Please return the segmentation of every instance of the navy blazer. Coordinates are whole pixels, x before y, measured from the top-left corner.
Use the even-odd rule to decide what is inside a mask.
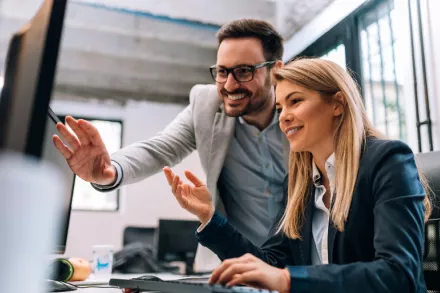
[[[412,151],[404,142],[368,138],[364,146],[348,218],[343,232],[339,232],[330,221],[328,239],[329,264],[311,266],[311,248],[314,244],[312,233],[312,219],[315,208],[314,201],[314,192],[310,193],[306,207],[304,224],[301,230],[302,240],[289,238],[282,233],[275,233],[284,210],[281,211],[268,239],[261,248],[254,245],[240,234],[220,213],[216,212],[210,222],[197,236],[200,243],[213,251],[222,259],[237,257],[247,253],[251,253],[271,265],[280,268],[288,267],[291,277],[291,292],[332,292],[336,293],[347,292],[367,293],[400,292],[427,292],[423,275],[422,260],[424,237],[424,200],[425,192],[420,182]],[[287,200],[287,179],[284,188],[284,205]]]

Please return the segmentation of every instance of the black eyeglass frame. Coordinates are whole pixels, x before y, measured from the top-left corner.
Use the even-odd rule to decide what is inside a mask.
[[[216,80],[215,70],[219,69],[218,68],[217,65],[214,65],[209,68],[210,70],[211,76],[215,82],[222,83],[226,83],[228,77],[230,73],[233,75],[234,79],[238,82],[248,82],[253,80],[255,73],[256,69],[257,69],[272,65],[276,63],[276,61],[268,61],[254,65],[242,65],[236,66],[231,68],[221,67],[220,68],[226,71],[227,74],[225,80],[220,82]],[[237,76],[235,74],[234,70],[238,68],[249,68],[251,71],[252,75],[250,79],[248,80],[238,80]]]

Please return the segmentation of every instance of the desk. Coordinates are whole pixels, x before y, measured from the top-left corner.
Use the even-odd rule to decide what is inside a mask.
[[[73,293],[77,292],[80,293],[120,293],[122,292],[121,289],[117,288],[82,288],[75,291],[70,291]]]
[[[86,293],[120,293],[122,292],[120,288],[99,288],[100,285],[95,285],[91,284],[89,286],[93,286],[93,288],[80,288],[77,290],[71,292]],[[147,274],[147,273],[143,274],[112,274],[111,278],[125,279],[129,279],[139,277],[139,276]],[[88,286],[88,285],[87,284],[83,284],[83,282],[72,282],[72,284],[77,285]],[[84,282],[90,281],[91,282],[95,281],[92,275],[89,279]],[[110,285],[101,285],[105,287]]]
[[[138,277],[143,275],[150,274],[158,277],[165,281],[178,280],[183,280],[186,278],[202,278],[206,279],[210,275],[194,276],[186,276],[178,275],[170,273],[146,273],[142,274],[112,274],[111,278],[116,279],[130,279]],[[93,286],[93,288],[80,288],[76,291],[72,292],[85,293],[116,293],[116,292],[120,293],[122,292],[120,288],[99,288],[100,285],[95,285],[91,284],[90,286]],[[83,286],[88,286],[82,282],[72,282],[72,284]],[[95,281],[92,275],[91,279],[86,280],[91,282]],[[101,285],[105,287],[109,285]]]

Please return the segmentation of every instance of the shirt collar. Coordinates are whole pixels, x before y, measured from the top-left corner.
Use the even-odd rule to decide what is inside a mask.
[[[271,122],[268,127],[279,123],[279,116],[278,112],[274,109],[274,114]],[[238,120],[240,123],[241,124],[249,125],[242,116],[238,116]]]
[[[325,165],[329,167],[327,168],[330,172],[332,174],[326,174],[328,175],[330,180],[335,177],[333,175],[335,168],[335,156],[334,151],[327,160],[325,164]],[[313,159],[312,164],[312,176],[314,184],[316,185],[319,181],[321,177],[321,175]]]

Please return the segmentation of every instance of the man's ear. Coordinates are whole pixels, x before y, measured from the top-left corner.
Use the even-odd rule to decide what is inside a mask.
[[[274,85],[275,83],[275,81],[273,79],[273,73],[279,69],[283,68],[284,65],[282,61],[281,60],[277,60],[276,62],[271,69],[269,75],[270,73],[271,84]]]
[[[281,60],[277,60],[276,63],[275,63],[273,68],[277,69],[281,69],[284,65],[282,61]]]
[[[334,100],[333,106],[334,116],[341,116],[344,112],[346,101],[344,96],[339,90],[333,97],[333,102]]]

